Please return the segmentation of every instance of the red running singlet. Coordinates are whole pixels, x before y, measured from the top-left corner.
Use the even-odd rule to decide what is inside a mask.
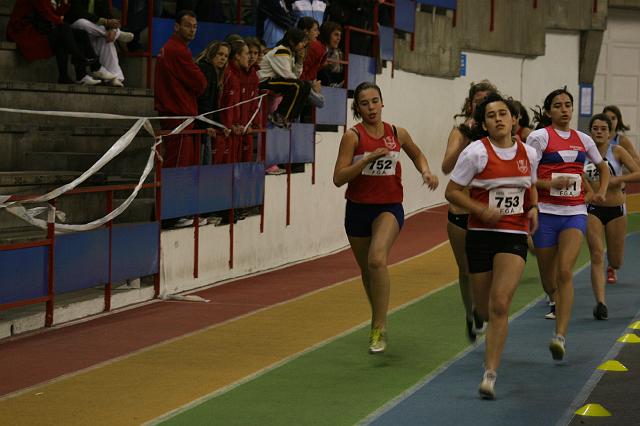
[[[401,181],[401,166],[399,160],[401,146],[392,126],[384,121],[384,135],[380,138],[375,138],[368,134],[362,123],[357,124],[354,129],[359,137],[358,144],[354,152],[353,163],[357,162],[365,155],[372,152],[381,147],[389,149],[389,154],[368,164],[359,176],[348,183],[345,198],[355,203],[372,204],[402,203],[403,199],[403,189]]]
[[[584,193],[581,178],[586,157],[586,148],[575,130],[570,130],[570,138],[564,139],[550,126],[545,128],[549,137],[548,145],[542,155],[537,171],[538,179],[552,179],[553,175],[559,173],[573,175],[574,179],[568,187],[561,190],[554,190],[551,193],[549,190],[539,189],[539,202],[544,203],[567,206],[572,206],[584,204]]]
[[[529,202],[529,194],[531,183],[531,165],[524,144],[516,140],[517,148],[515,157],[510,160],[503,160],[496,154],[490,141],[486,137],[481,140],[487,152],[488,160],[484,170],[475,176],[470,185],[470,197],[486,205],[499,209],[503,215],[495,225],[488,225],[474,215],[469,215],[468,230],[488,230],[502,232],[525,234],[529,232],[529,220],[526,213]]]

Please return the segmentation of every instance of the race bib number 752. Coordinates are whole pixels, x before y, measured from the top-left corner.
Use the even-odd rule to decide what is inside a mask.
[[[362,175],[377,176],[384,176],[395,175],[396,171],[396,167],[398,160],[399,156],[399,152],[395,151],[391,151],[385,156],[381,157],[370,163],[366,166],[362,172]],[[368,151],[365,156],[369,155]]]

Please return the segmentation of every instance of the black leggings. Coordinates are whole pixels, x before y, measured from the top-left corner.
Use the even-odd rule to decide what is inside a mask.
[[[282,95],[283,98],[278,107],[276,112],[288,120],[292,121],[298,118],[307,99],[311,88],[310,82],[297,79],[271,78],[260,83],[260,89],[271,91]]]
[[[90,66],[93,72],[100,68],[100,64],[97,56],[91,45],[88,34],[82,30],[74,30],[67,24],[63,24],[53,27],[47,35],[52,50],[55,54],[59,75],[58,82],[69,82],[67,61],[70,55],[72,64],[74,64],[76,73],[76,79],[81,79],[86,73],[86,67]]]

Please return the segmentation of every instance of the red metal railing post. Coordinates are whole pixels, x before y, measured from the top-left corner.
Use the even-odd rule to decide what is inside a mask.
[[[155,161],[155,198],[155,216],[158,226],[158,246],[157,253],[158,271],[154,276],[154,298],[159,297],[160,289],[161,254],[161,242],[162,216],[161,212],[162,206],[162,161],[160,156],[156,150]],[[157,145],[156,148],[161,145]]]
[[[200,219],[199,208],[194,215],[194,256],[193,275],[194,279],[198,278],[199,271],[198,267],[199,263],[199,221]],[[194,144],[195,154],[196,178],[196,185],[198,189],[200,186],[200,166],[201,136],[200,134],[196,134],[192,139],[192,143]],[[197,205],[199,206],[199,202]]]
[[[112,269],[113,237],[113,221],[109,221],[107,224],[108,232],[108,280],[105,286],[104,297],[104,312],[109,311],[111,308],[112,282]],[[106,209],[108,215],[113,209],[113,204],[114,192],[110,190],[107,194],[107,204]]]
[[[490,26],[489,31],[492,32],[494,31],[495,10],[495,0],[490,0]]]
[[[147,55],[146,76],[147,88],[152,88],[153,86],[152,82],[153,48],[153,18],[154,14],[155,2],[154,0],[147,0],[147,29],[148,33],[147,48]]]
[[[538,1],[537,0],[533,0],[533,8],[536,9],[537,9],[538,5]]]
[[[50,243],[49,245],[48,262],[48,299],[46,303],[45,322],[45,327],[50,327],[53,325],[53,321],[55,297],[55,270],[54,266],[55,256],[55,221],[56,199],[49,201],[50,208],[47,226],[47,237]]]

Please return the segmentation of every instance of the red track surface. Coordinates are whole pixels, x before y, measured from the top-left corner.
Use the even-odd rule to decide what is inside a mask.
[[[289,300],[321,288],[358,276],[359,271],[349,249],[335,254],[255,276],[238,280],[195,293],[211,301],[211,303],[167,302],[155,303],[124,311],[78,324],[37,333],[0,344],[1,373],[0,396],[53,379],[168,340],[244,315],[271,305]],[[408,218],[390,256],[389,263],[395,263],[424,252],[447,239],[446,230],[446,207],[441,206]]]

